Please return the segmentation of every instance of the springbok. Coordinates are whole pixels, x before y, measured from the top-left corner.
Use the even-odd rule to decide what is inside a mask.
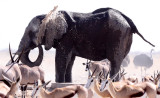
[[[89,88],[89,84],[90,85],[92,80],[93,80],[94,77],[98,77],[101,81],[101,79],[106,77],[107,74],[107,77],[111,69],[110,65],[111,65],[110,61],[107,59],[105,59],[100,61],[88,62],[90,63],[87,62],[86,66],[86,70],[88,70],[88,78],[86,86],[85,84],[86,88]],[[101,73],[103,75],[98,75]],[[92,71],[92,76],[91,74]]]
[[[160,73],[157,69],[157,74],[154,70],[154,76],[151,76],[150,80],[153,79],[154,83],[154,84],[158,85],[159,83],[160,77]]]
[[[11,84],[10,86],[6,85],[4,81],[0,81],[0,98],[4,98],[5,96],[6,94],[7,96],[7,92],[9,92]]]
[[[20,65],[19,66],[19,67],[21,71],[22,76],[22,80],[20,84],[21,84],[22,96],[25,96],[25,92],[27,88],[28,83],[29,84],[33,84],[39,80],[40,80],[43,85],[45,83],[44,78],[44,74],[45,76],[44,71],[40,66],[30,67],[26,65],[22,64]]]
[[[138,83],[138,78],[136,77],[131,76],[127,78],[126,78],[123,76],[119,82],[124,82],[129,85],[133,85]]]
[[[129,84],[123,86],[120,90],[117,90],[114,86],[112,80],[117,74],[111,79],[110,78],[104,82],[103,80],[103,82],[100,89],[102,91],[104,89],[104,85],[108,84],[107,85],[106,87],[112,96],[112,97],[117,98],[125,98],[138,97],[143,96],[146,91],[146,93],[148,97],[149,98],[156,98],[156,95],[157,91],[155,86],[156,85],[150,82],[144,82],[131,85],[127,85]]]
[[[13,77],[20,77],[20,81],[22,93],[22,97],[25,96],[25,92],[27,88],[27,84],[34,84],[36,80],[37,82],[39,78],[40,81],[41,80],[42,83],[45,83],[44,78],[44,73],[43,69],[39,66],[32,67],[32,68],[26,65],[20,64],[18,64],[20,58],[23,52],[20,55],[16,60],[15,62],[14,60],[15,55],[13,58],[11,54],[10,44],[9,46],[9,51],[11,59],[7,64],[7,65],[0,69],[0,75],[1,75],[1,74],[4,70],[9,69],[10,69],[5,76],[9,77],[9,79],[13,79]],[[1,76],[0,77],[0,80],[2,80],[4,79],[1,79]]]
[[[134,76],[131,76],[127,78],[127,80],[135,84],[138,83],[138,78]]]
[[[103,59],[105,60],[91,62],[91,61],[86,64],[82,63],[85,65],[86,65],[86,70],[91,70],[92,73],[95,69],[96,67],[96,70],[94,74],[92,75],[94,76],[98,76],[101,71],[103,70],[103,73],[101,74],[105,74],[109,73],[109,72],[111,69],[111,62],[107,59]]]
[[[43,87],[47,85],[47,83],[48,85],[50,81],[42,85],[37,86],[33,91],[31,97],[34,98],[35,96],[39,96],[39,94],[41,98],[69,98],[75,96],[77,93],[78,97],[79,98],[87,98],[88,96],[88,90],[82,86],[80,85],[72,85],[61,88],[57,88],[53,90],[50,92],[45,90]]]
[[[1,83],[0,93],[0,97],[5,98],[15,98],[15,95],[19,88],[20,84],[20,78],[17,78],[16,82],[15,80],[13,81],[8,78],[2,74],[2,77],[7,81],[11,83],[11,87],[9,88],[5,83]],[[2,93],[2,91],[3,91],[3,92]]]
[[[99,86],[100,88],[99,80],[98,82],[99,79],[97,78],[102,77],[101,74],[102,76],[101,72],[99,75],[101,75],[97,77],[93,76],[94,73],[96,69],[95,69],[92,74],[92,76],[89,70],[89,77],[91,82],[87,83],[85,87],[89,89],[91,89],[95,91],[96,93],[97,94],[102,97],[105,98],[103,97],[108,97],[112,98],[112,97],[107,89],[103,91],[100,91]],[[131,84],[129,83],[131,82],[127,80],[123,80],[124,81],[114,82],[113,85],[114,85],[116,89],[120,89],[125,85]],[[125,74],[123,69],[120,73],[121,79],[123,76],[123,79],[124,79],[124,76],[126,73]],[[107,73],[106,78],[108,75]]]
[[[157,94],[160,94],[160,75],[159,71],[157,71],[157,75],[154,71],[154,76],[146,76],[142,79],[144,83],[145,82],[150,82],[156,84],[153,86],[155,86],[157,90]]]
[[[0,68],[0,81],[3,80],[1,81],[5,80],[2,75],[3,72],[3,75],[6,75],[4,76],[13,81],[15,81],[12,79],[16,79],[20,78],[19,82],[20,81],[22,80],[21,72],[19,68],[18,63],[22,54],[22,52],[19,57],[14,61],[12,56],[11,53],[10,44],[9,46],[9,51],[11,59],[11,62],[8,66],[4,66]]]
[[[128,98],[137,97],[141,97],[145,92],[142,88],[134,86],[135,85],[124,85],[121,89],[117,90],[113,84],[111,79],[108,79],[108,82],[106,87],[107,87],[109,92],[113,98]]]

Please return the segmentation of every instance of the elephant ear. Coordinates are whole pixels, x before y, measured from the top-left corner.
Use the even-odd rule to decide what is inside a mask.
[[[38,44],[41,44],[43,39],[45,39],[45,49],[48,50],[53,46],[54,46],[54,39],[61,39],[63,35],[67,32],[68,26],[67,20],[68,21],[70,22],[71,21],[69,20],[74,21],[68,13],[60,12],[57,13],[56,10],[57,7],[54,8],[54,9],[50,11],[42,21],[42,24],[40,26],[39,33],[37,33]],[[66,16],[67,14],[67,18]]]
[[[46,26],[45,37],[45,49],[48,50],[52,47],[54,43],[54,39],[61,39],[63,34],[65,34],[67,31],[68,26],[66,20],[64,18],[63,14],[59,13],[57,13],[55,18],[54,19],[50,19]]]

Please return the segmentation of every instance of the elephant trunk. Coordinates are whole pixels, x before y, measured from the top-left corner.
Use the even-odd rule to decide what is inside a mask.
[[[29,56],[30,50],[25,51],[22,55],[20,59],[22,63],[27,65],[31,67],[38,66],[42,63],[43,57],[43,50],[42,46],[38,46],[39,54],[36,60],[33,62],[29,59]],[[18,50],[16,54],[19,54],[21,52],[19,51]]]

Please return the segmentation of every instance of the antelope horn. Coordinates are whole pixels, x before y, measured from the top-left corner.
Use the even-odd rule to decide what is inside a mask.
[[[104,77],[105,75],[105,73],[104,66],[102,70]]]
[[[107,80],[109,73],[110,72],[108,72],[105,77],[106,77]]]
[[[93,75],[95,72],[97,68],[97,65],[91,76],[92,78],[93,76]]]
[[[11,59],[11,63],[15,62],[14,61],[11,53],[10,43],[9,45],[9,51]]]
[[[42,85],[42,87],[44,87],[48,85],[51,81],[51,80]]]
[[[102,72],[101,70],[102,74],[103,75],[100,75],[105,77],[104,68],[103,66]]]
[[[103,76],[103,72],[102,71],[99,73],[99,77]]]
[[[18,63],[20,59],[20,58],[22,55],[24,51],[24,47],[20,55],[19,56],[14,62]],[[6,73],[12,68],[14,64],[12,62],[12,64],[6,72]]]
[[[12,62],[10,67],[6,72],[7,74],[8,70],[10,70],[10,69],[14,64],[13,65],[14,61],[11,53],[10,43],[9,46],[9,51],[11,59],[11,63]]]
[[[12,68],[14,64],[12,63],[11,65],[6,72],[6,73]]]
[[[152,75],[151,77],[154,79],[154,77]]]

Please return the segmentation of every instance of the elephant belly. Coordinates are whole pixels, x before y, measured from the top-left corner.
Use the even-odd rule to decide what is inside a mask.
[[[107,58],[107,50],[106,52],[107,48],[104,44],[99,44],[99,46],[94,46],[96,47],[89,45],[91,46],[83,44],[81,45],[80,45],[77,47],[76,47],[75,51],[76,49],[76,55],[80,57],[89,59],[94,60],[101,60]]]

